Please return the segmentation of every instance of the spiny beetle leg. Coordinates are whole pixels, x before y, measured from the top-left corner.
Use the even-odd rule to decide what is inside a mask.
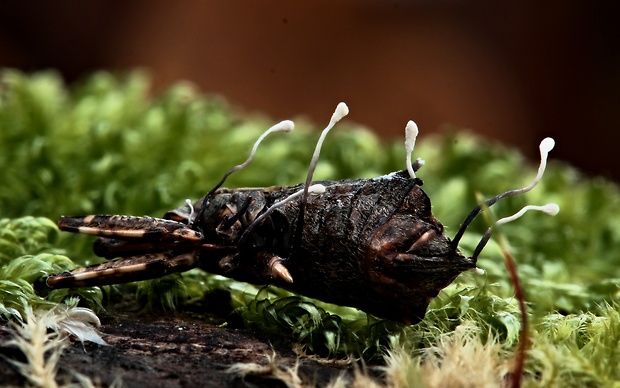
[[[122,239],[138,239],[184,241],[199,241],[203,238],[201,233],[188,227],[187,225],[176,221],[156,218],[112,215],[91,215],[80,217],[61,217],[58,223],[58,227],[64,231],[107,237],[116,237]]]
[[[179,254],[161,253],[124,258],[73,270],[56,275],[49,276],[46,281],[48,288],[63,288],[93,286],[100,286],[120,283],[124,283],[161,277],[171,273],[186,271],[195,267],[198,260],[198,251],[192,251]]]

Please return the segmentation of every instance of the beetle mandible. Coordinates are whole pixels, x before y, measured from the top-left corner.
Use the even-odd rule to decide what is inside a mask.
[[[547,138],[541,144],[541,163],[536,179],[526,188],[506,192],[490,199],[469,214],[452,240],[445,235],[443,226],[431,213],[431,202],[415,172],[424,163],[419,159],[412,163],[411,156],[417,134],[417,126],[411,120],[406,128],[407,169],[376,178],[311,182],[323,139],[332,126],[348,113],[347,105],[340,103],[328,126],[322,133],[311,162],[306,182],[296,186],[230,189],[220,188],[230,174],[248,166],[259,144],[269,132],[293,130],[293,122],[285,121],[271,128],[259,138],[246,162],[229,170],[221,181],[202,199],[166,213],[163,218],[104,215],[59,218],[60,230],[101,236],[94,244],[94,254],[108,259],[121,258],[47,277],[46,285],[51,288],[95,286],[149,279],[198,267],[208,272],[255,284],[273,284],[303,295],[336,304],[354,307],[380,317],[411,324],[422,320],[430,301],[462,272],[476,269],[477,257],[489,237],[485,235],[471,257],[464,256],[457,247],[466,228],[482,210],[503,198],[529,191],[540,180],[545,169],[547,154],[553,147],[553,139]]]

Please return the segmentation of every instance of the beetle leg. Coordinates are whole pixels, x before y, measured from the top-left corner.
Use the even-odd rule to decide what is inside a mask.
[[[252,196],[248,196],[244,202],[239,210],[229,208],[232,215],[228,216],[223,221],[218,227],[219,230],[227,230],[231,228],[235,223],[245,216],[248,211],[249,207],[253,200]]]
[[[186,271],[195,267],[198,261],[198,250],[179,254],[174,254],[166,252],[124,258],[90,266],[76,269],[72,271],[49,276],[46,281],[47,286],[51,288],[63,288],[93,286],[99,286],[120,283],[124,283],[161,277],[171,273]]]
[[[82,217],[61,217],[58,223],[58,227],[62,230],[77,233],[108,237],[117,237],[123,239],[145,239],[165,241],[167,240],[178,241],[199,241],[203,238],[201,233],[188,227],[187,225],[176,221],[156,218],[112,215],[90,215]]]
[[[277,256],[274,256],[269,260],[268,265],[269,271],[271,276],[275,278],[283,280],[288,283],[293,283],[293,279],[290,273],[283,263],[283,259]]]
[[[260,283],[269,282],[273,279],[281,280],[287,283],[293,283],[293,278],[289,271],[284,264],[284,259],[270,252],[261,252],[256,254],[253,261],[255,264],[252,268],[252,273],[251,277],[256,281]],[[226,277],[237,271],[241,268],[240,256],[231,254],[226,256],[219,260],[218,265],[224,272]]]

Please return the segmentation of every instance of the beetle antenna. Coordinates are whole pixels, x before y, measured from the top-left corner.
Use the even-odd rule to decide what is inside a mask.
[[[542,178],[543,175],[546,168],[548,153],[554,148],[555,142],[553,138],[547,137],[541,141],[539,147],[541,156],[541,160],[536,177],[529,185],[523,188],[508,191],[498,195],[488,200],[483,204],[486,209],[501,200],[508,197],[525,193],[534,188]],[[452,248],[456,249],[466,229],[471,223],[482,211],[483,205],[478,205],[473,209],[462,223],[451,244]]]
[[[252,149],[248,158],[244,163],[235,166],[226,172],[218,184],[213,187],[205,196],[202,202],[201,207],[196,219],[201,219],[210,199],[217,189],[219,189],[230,175],[235,172],[246,168],[252,161],[259,145],[264,139],[268,135],[274,132],[291,132],[294,128],[294,122],[290,120],[284,120],[265,131],[257,140],[254,144]]]
[[[518,212],[511,216],[502,218],[495,222],[493,226],[489,227],[476,247],[473,254],[471,258],[476,261],[479,255],[488,242],[492,234],[493,228],[500,225],[513,221],[519,218],[524,215],[527,211],[532,210],[540,211],[550,216],[554,216],[557,215],[560,209],[558,205],[554,203],[550,203],[542,206],[529,205],[524,207]]]

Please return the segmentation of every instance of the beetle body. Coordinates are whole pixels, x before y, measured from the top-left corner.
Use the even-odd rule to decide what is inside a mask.
[[[268,129],[256,142],[247,161],[229,170],[215,187],[199,201],[168,212],[163,218],[94,215],[81,217],[62,217],[58,224],[61,230],[100,236],[93,246],[96,255],[109,259],[119,259],[47,277],[45,284],[51,288],[105,285],[153,278],[198,267],[212,273],[255,284],[275,284],[306,296],[337,304],[355,307],[377,316],[411,324],[422,319],[431,300],[462,272],[476,268],[477,257],[491,236],[492,226],[486,231],[470,258],[461,254],[457,246],[467,227],[481,212],[502,199],[530,191],[540,180],[544,172],[548,153],[554,146],[554,139],[546,138],[540,143],[541,163],[536,178],[526,187],[505,192],[489,199],[471,211],[452,240],[446,237],[441,223],[432,215],[430,199],[422,189],[422,181],[414,174],[423,161],[410,162],[418,130],[414,122],[410,120],[405,128],[406,170],[375,178],[321,182],[311,187],[313,173],[325,135],[348,111],[346,104],[340,102],[318,141],[309,168],[306,182],[298,186],[238,189],[218,189],[230,174],[246,167],[251,161],[260,142],[271,132],[290,132],[295,124],[286,120]],[[560,208],[555,203],[542,206],[527,206],[515,215],[498,220],[497,224],[507,223],[533,208],[554,216]]]
[[[207,199],[169,212],[161,219],[113,216],[62,217],[58,226],[63,230],[104,236],[95,242],[95,253],[106,258],[123,257],[121,259],[48,277],[47,283],[51,288],[110,284],[156,277],[197,267],[212,273],[255,284],[274,284],[306,296],[337,304],[355,307],[377,316],[411,324],[422,319],[431,300],[463,271],[475,268],[475,260],[462,255],[445,235],[441,223],[432,215],[430,199],[421,187],[421,180],[410,178],[405,170],[377,178],[319,182],[326,187],[322,194],[309,196],[302,208],[302,198],[287,201],[257,222],[258,218],[269,209],[302,189],[304,185],[247,189],[218,189]],[[193,210],[200,215],[193,220]]]

